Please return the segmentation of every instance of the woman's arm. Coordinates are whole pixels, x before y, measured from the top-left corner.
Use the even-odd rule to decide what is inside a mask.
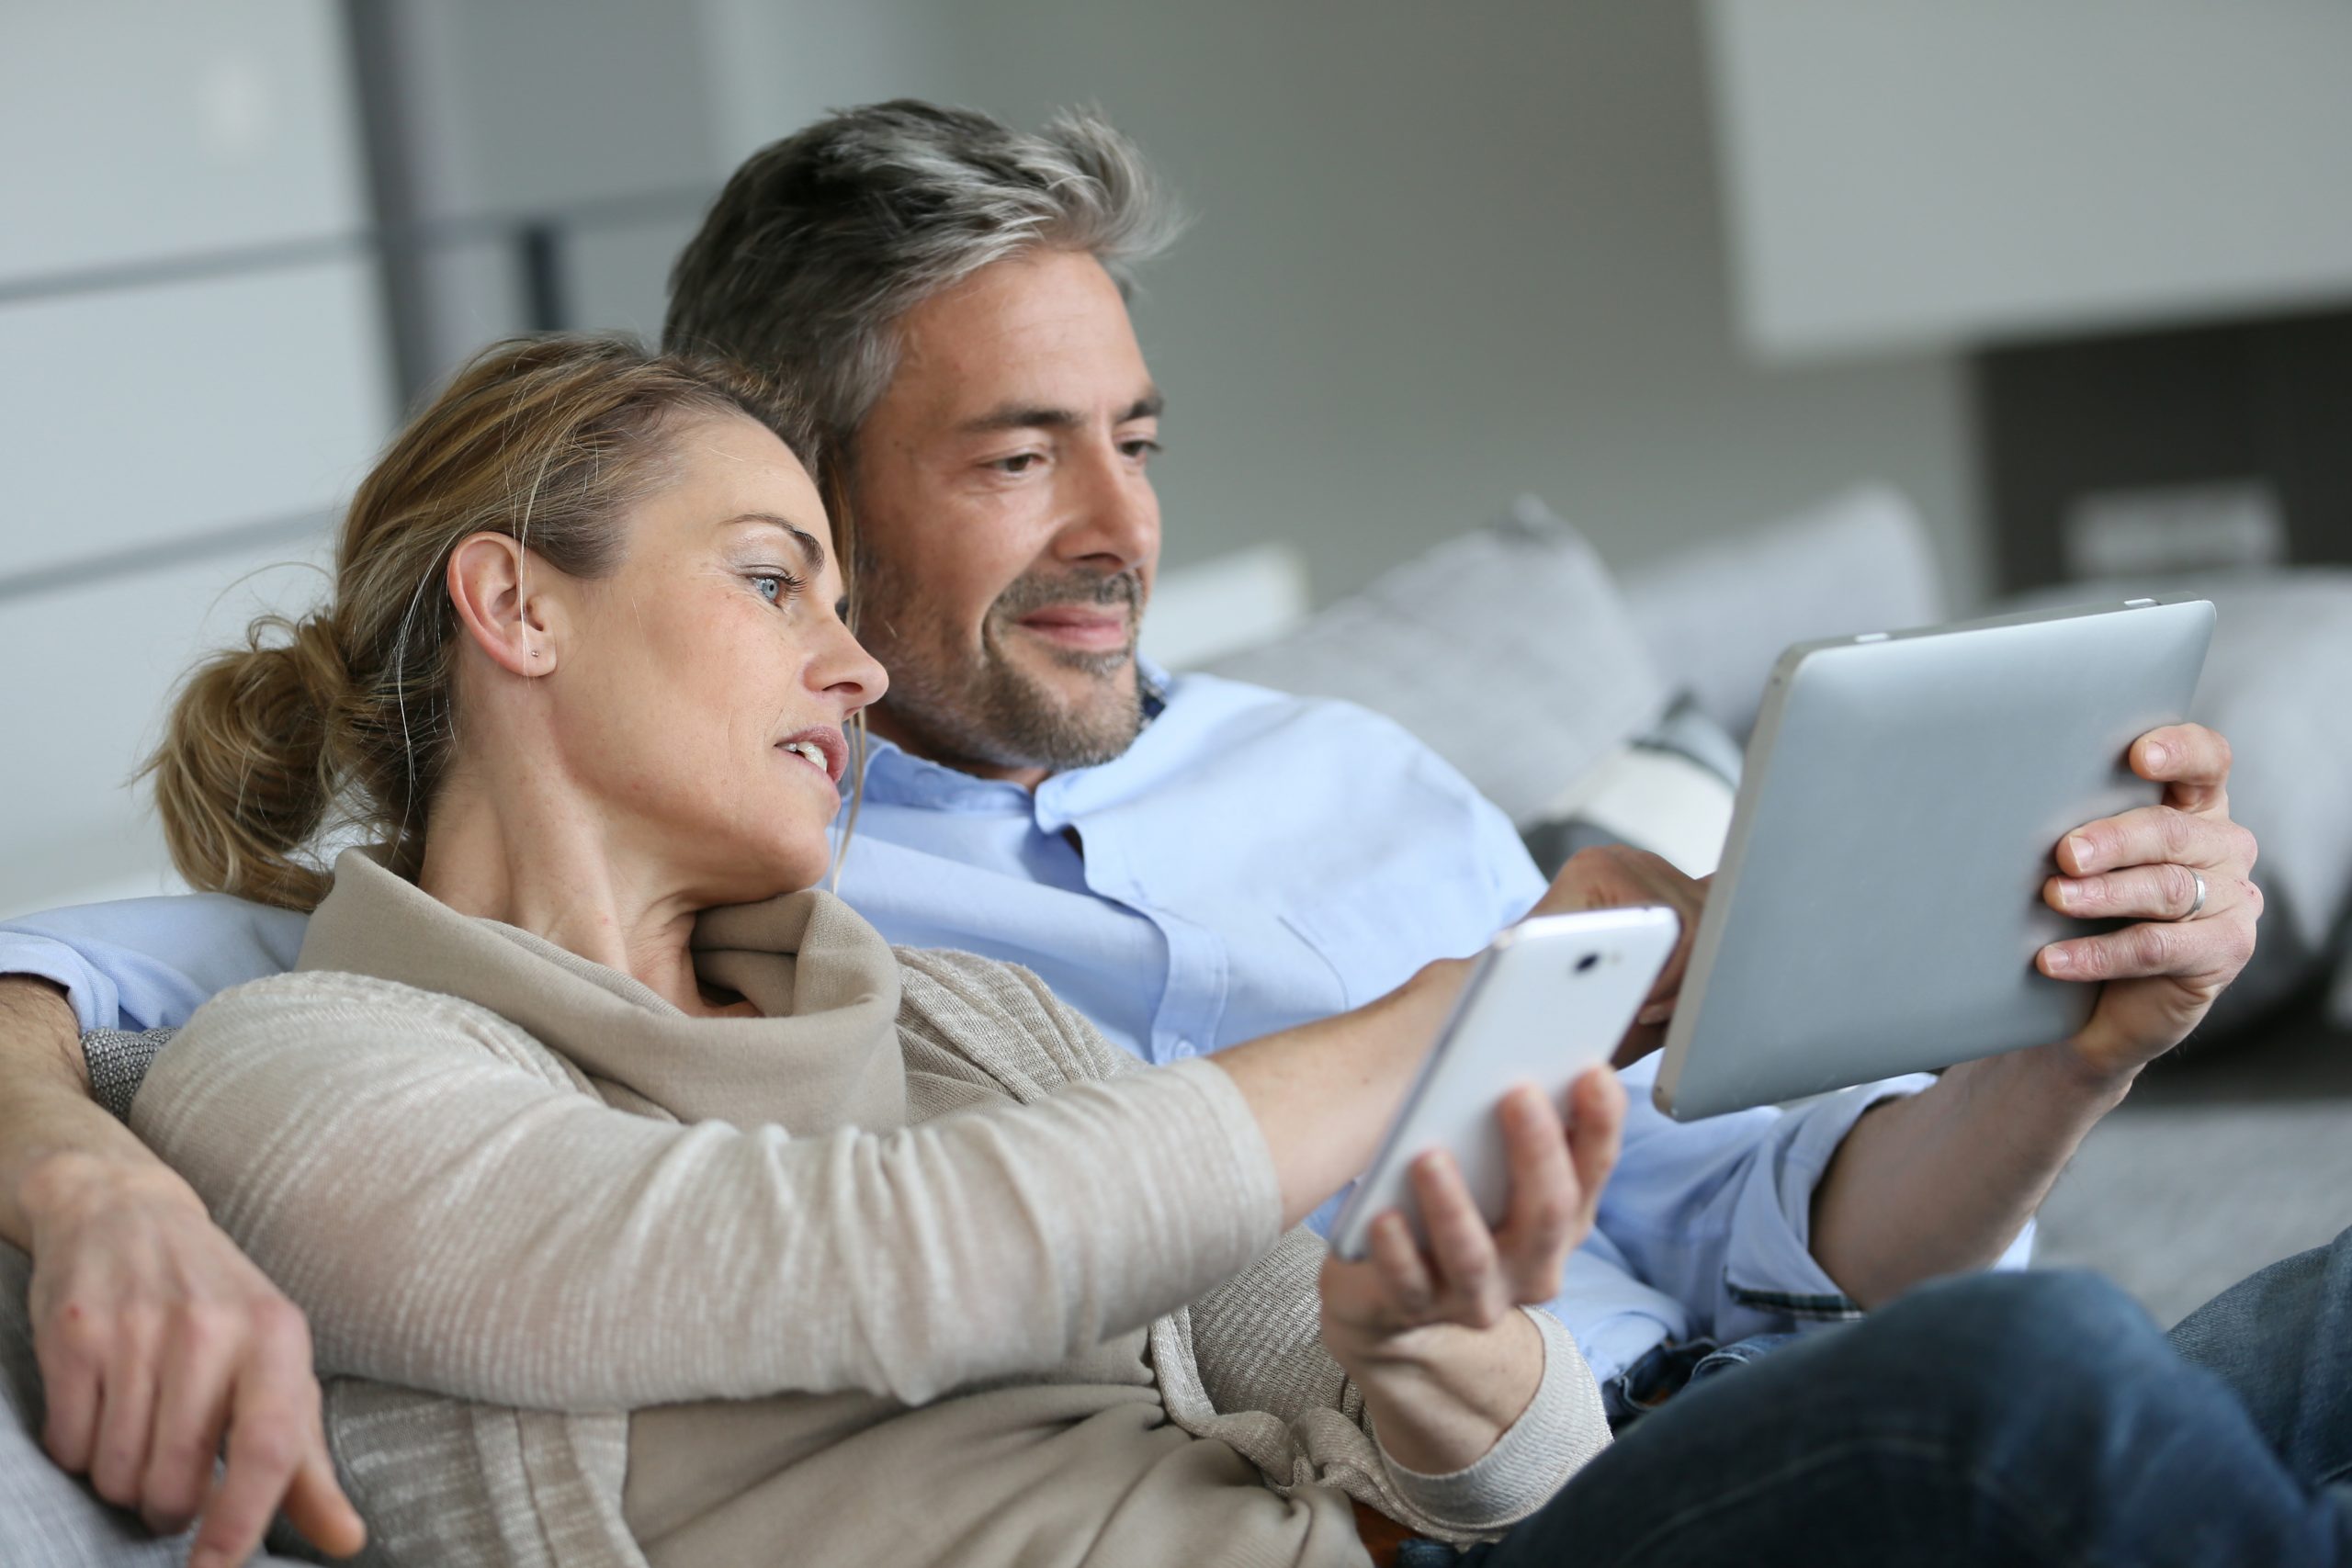
[[[919,1403],[969,1380],[1037,1369],[1171,1309],[1246,1265],[1279,1235],[1280,1203],[1263,1141],[1230,1079],[1207,1063],[1076,1086],[1043,1103],[964,1111],[900,1131],[791,1138],[778,1129],[667,1123],[604,1107],[558,1059],[483,1009],[356,976],[305,975],[232,990],[205,1010],[161,1060],[134,1106],[134,1127],[188,1179],[232,1235],[307,1309],[326,1366],[439,1392],[548,1408],[618,1408],[697,1398],[856,1388]]]

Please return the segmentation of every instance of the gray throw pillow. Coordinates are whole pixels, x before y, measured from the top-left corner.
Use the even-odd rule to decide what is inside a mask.
[[[1523,825],[1611,751],[1657,721],[1668,705],[1669,690],[1631,622],[1609,571],[1583,536],[1532,498],[1522,498],[1505,520],[1442,543],[1270,644],[1206,662],[1205,671],[1297,694],[1346,699],[1392,717],[1451,763],[1517,823]]]

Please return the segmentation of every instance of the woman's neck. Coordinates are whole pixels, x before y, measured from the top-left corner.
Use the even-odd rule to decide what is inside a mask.
[[[462,914],[497,919],[631,976],[691,1015],[728,1014],[748,1010],[744,1004],[719,1005],[706,998],[696,979],[689,942],[698,908],[679,889],[662,885],[655,872],[655,857],[630,853],[605,825],[557,790],[504,781],[492,789],[452,780],[435,801],[418,886]]]

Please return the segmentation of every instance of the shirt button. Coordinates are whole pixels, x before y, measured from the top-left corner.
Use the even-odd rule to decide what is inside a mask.
[[[1180,1060],[1193,1057],[1196,1054],[1196,1049],[1193,1043],[1188,1038],[1179,1038],[1174,1042],[1171,1054],[1173,1057]]]

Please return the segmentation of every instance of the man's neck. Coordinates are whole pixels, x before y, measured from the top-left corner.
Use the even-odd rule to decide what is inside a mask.
[[[910,755],[982,779],[1012,783],[1033,794],[1055,771],[1049,767],[1004,765],[978,759],[961,757],[899,720],[885,705],[867,710],[866,722],[871,734],[892,743]]]

